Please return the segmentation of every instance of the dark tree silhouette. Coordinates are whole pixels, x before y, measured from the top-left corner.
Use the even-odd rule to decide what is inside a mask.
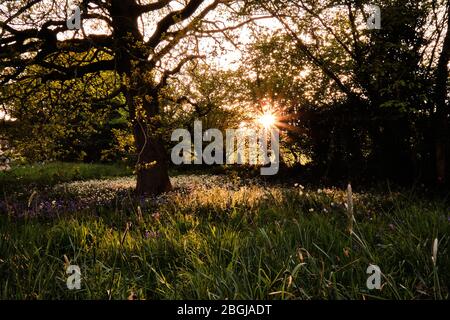
[[[70,83],[73,79],[99,75],[105,72],[113,72],[118,78],[117,84],[104,99],[109,99],[121,95],[125,99],[132,123],[138,155],[137,172],[137,192],[142,195],[149,194],[158,194],[169,190],[171,186],[167,170],[167,161],[164,146],[161,142],[159,93],[170,77],[178,73],[187,62],[199,57],[198,53],[186,49],[187,39],[202,28],[207,28],[204,17],[221,4],[229,5],[231,1],[223,0],[206,1],[202,0],[185,1],[185,6],[174,9],[170,0],[151,1],[127,0],[84,0],[80,3],[82,24],[92,23],[104,26],[96,33],[83,29],[71,32],[67,24],[68,9],[66,1],[48,0],[2,0],[0,7],[0,86],[4,88],[9,84],[32,78],[39,83],[58,81]],[[145,37],[143,30],[152,34]]]

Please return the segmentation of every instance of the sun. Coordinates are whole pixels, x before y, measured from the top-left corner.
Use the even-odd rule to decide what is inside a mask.
[[[276,121],[276,117],[271,113],[266,113],[262,115],[256,120],[265,128],[268,129],[274,126]]]

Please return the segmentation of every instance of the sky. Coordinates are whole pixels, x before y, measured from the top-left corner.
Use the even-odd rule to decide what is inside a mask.
[[[216,65],[220,68],[226,70],[238,68],[241,57],[241,52],[234,45],[227,41],[226,42],[222,36],[221,45],[227,50],[217,55],[213,54],[217,47],[214,40],[205,38],[199,40],[201,53],[205,55],[208,62]],[[156,12],[144,14],[139,22],[144,39],[148,40],[156,26],[156,23],[161,15],[167,13],[167,11],[161,10]],[[230,18],[225,10],[219,10],[220,6],[207,15],[205,20],[217,22],[222,27],[229,27],[237,24],[240,22],[230,22]],[[103,21],[93,20],[88,20],[84,22],[83,28],[87,34],[98,34],[105,33],[107,27]],[[250,26],[244,26],[232,32],[239,35],[236,42],[244,46],[252,42],[252,32]],[[252,23],[253,27],[262,28],[274,31],[282,25],[274,18],[266,18],[268,19],[257,20]],[[173,1],[169,3],[171,11],[180,10],[185,6],[179,1]],[[68,7],[74,8],[75,0],[71,0],[72,4]],[[205,6],[209,4],[211,2],[206,2]],[[201,12],[201,7],[197,12]],[[64,37],[68,35],[60,35]]]
[[[239,48],[236,48],[232,43],[225,41],[221,44],[228,50],[223,54],[216,56],[212,53],[213,48],[208,49],[208,45],[212,40],[205,39],[204,41],[206,53],[207,60],[209,60],[215,64],[220,68],[226,70],[236,70],[240,65],[242,57],[242,51],[239,49],[242,49],[253,42],[252,30],[249,26],[245,26],[235,31],[239,34],[236,42],[239,43]],[[280,25],[276,19],[272,18],[270,18],[259,20],[252,22],[256,27],[262,30],[263,28],[275,31]],[[227,25],[232,25],[234,24],[227,23]]]
[[[11,117],[4,112],[3,110],[0,110],[0,120],[4,120],[9,121],[11,120]],[[14,119],[13,120],[14,122]]]

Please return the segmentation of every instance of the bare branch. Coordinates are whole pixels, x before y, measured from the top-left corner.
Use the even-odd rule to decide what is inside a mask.
[[[156,2],[144,5],[138,5],[138,7],[136,9],[139,14],[143,14],[144,13],[158,10],[163,8],[172,1],[170,0],[161,0]]]

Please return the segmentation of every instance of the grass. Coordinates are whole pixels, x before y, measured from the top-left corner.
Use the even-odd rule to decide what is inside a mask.
[[[0,186],[16,189],[25,186],[52,186],[58,183],[76,180],[81,180],[98,179],[106,177],[113,177],[124,176],[132,174],[132,170],[124,165],[91,164],[81,163],[72,163],[54,162],[52,163],[15,166],[11,170],[0,172]]]
[[[18,216],[6,208],[0,216],[0,299],[126,299],[132,295],[140,299],[449,299],[450,269],[449,237],[450,233],[449,205],[445,201],[431,200],[407,193],[356,192],[353,197],[355,214],[354,233],[349,235],[345,191],[337,189],[314,190],[292,185],[265,185],[256,180],[242,180],[215,175],[180,175],[172,179],[175,186],[174,192],[152,199],[134,199],[131,195],[133,178],[122,178],[58,183],[44,195],[50,199],[69,198],[79,201],[88,198],[94,199],[94,204],[71,212],[55,206],[56,215],[40,215],[39,204],[44,197],[34,196],[27,208],[35,213]],[[83,288],[71,292],[66,286],[66,268],[69,264],[81,266]],[[378,265],[382,272],[382,290],[367,290],[367,269],[370,264]],[[436,265],[431,261],[434,238],[439,239]]]

